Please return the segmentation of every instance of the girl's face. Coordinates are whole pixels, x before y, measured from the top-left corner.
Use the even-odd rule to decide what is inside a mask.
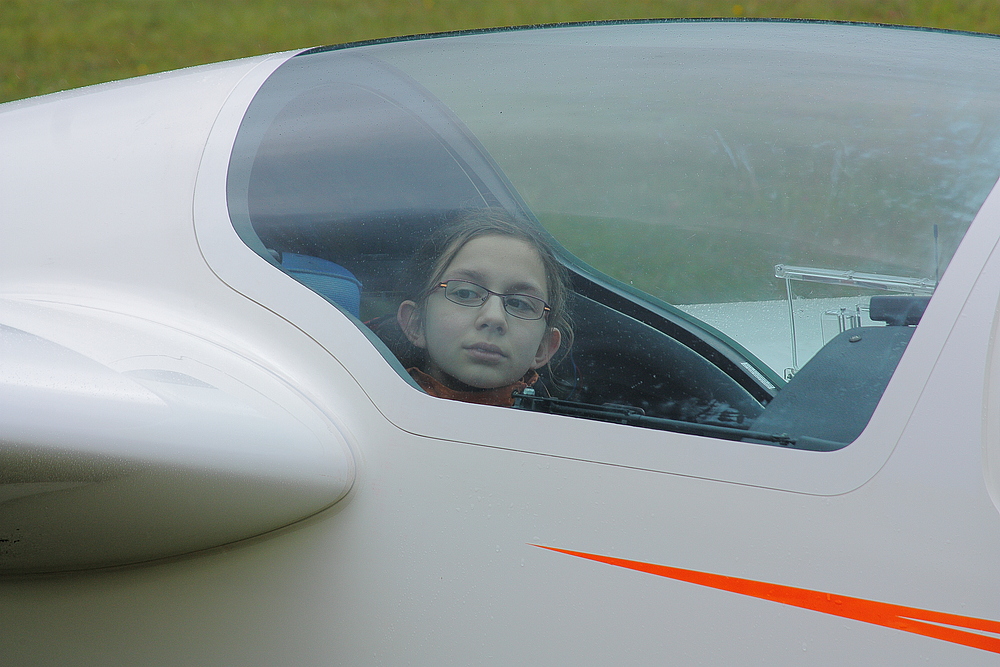
[[[427,350],[429,362],[428,374],[457,390],[454,380],[470,387],[487,389],[505,386],[518,380],[529,370],[544,366],[559,348],[560,331],[548,327],[546,319],[526,320],[513,317],[506,312],[499,297],[492,294],[482,306],[472,307],[456,304],[445,298],[443,290],[437,289],[428,296],[423,310],[410,300],[402,303],[397,314],[401,327],[413,344]],[[545,270],[539,254],[531,244],[521,239],[497,235],[486,235],[469,240],[457,253],[442,275],[441,282],[454,279],[467,280],[500,294],[527,294],[547,300],[548,294]]]

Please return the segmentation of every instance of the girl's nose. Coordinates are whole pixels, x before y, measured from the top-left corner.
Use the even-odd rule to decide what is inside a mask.
[[[484,304],[480,306],[476,324],[481,328],[485,327],[495,329],[503,333],[506,329],[507,319],[502,300],[498,295],[490,294]]]

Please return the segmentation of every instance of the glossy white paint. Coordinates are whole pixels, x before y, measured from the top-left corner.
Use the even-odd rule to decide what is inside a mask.
[[[164,324],[80,306],[4,301],[2,396],[4,408],[0,421],[5,441],[2,476],[4,547],[0,552],[0,569],[8,572],[61,571],[138,562],[225,544],[286,525],[332,505],[348,491],[354,478],[354,462],[344,437],[298,390],[255,361],[235,351]]]
[[[224,544],[284,526],[331,505],[348,491],[354,479],[354,459],[338,426],[235,333],[218,327],[229,312],[230,322],[244,321],[243,300],[216,281],[199,254],[191,221],[192,190],[205,137],[228,90],[257,63],[235,63],[62,94],[7,106],[3,114],[4,145],[11,147],[2,175],[10,219],[31,223],[4,225],[4,237],[17,256],[4,264],[2,396],[4,535],[0,569],[9,572],[66,570],[137,562]],[[206,308],[221,317],[206,320]]]
[[[537,547],[550,546],[1000,621],[1000,517],[997,513],[996,305],[1000,299],[1000,191],[994,189],[959,249],[865,433],[848,448],[828,453],[797,451],[433,399],[402,381],[352,321],[246,249],[229,224],[224,191],[227,160],[240,119],[260,83],[287,55],[180,72],[0,107],[0,143],[10,157],[0,167],[8,256],[0,266],[0,323],[5,329],[0,454],[0,568],[0,635],[4,665],[616,664],[995,664],[992,652],[583,560]],[[43,527],[31,543],[11,532],[28,525]]]

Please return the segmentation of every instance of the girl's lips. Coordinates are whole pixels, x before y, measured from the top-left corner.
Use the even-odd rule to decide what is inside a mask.
[[[465,348],[473,358],[481,361],[496,362],[500,361],[506,357],[502,350],[498,346],[485,343],[479,343],[468,346]]]

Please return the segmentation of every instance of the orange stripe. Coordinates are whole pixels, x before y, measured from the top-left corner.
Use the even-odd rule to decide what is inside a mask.
[[[900,630],[992,652],[1000,653],[1000,638],[967,631],[971,629],[1000,635],[1000,622],[920,609],[757,581],[573,551],[540,545],[531,545],[552,551],[708,587]]]

